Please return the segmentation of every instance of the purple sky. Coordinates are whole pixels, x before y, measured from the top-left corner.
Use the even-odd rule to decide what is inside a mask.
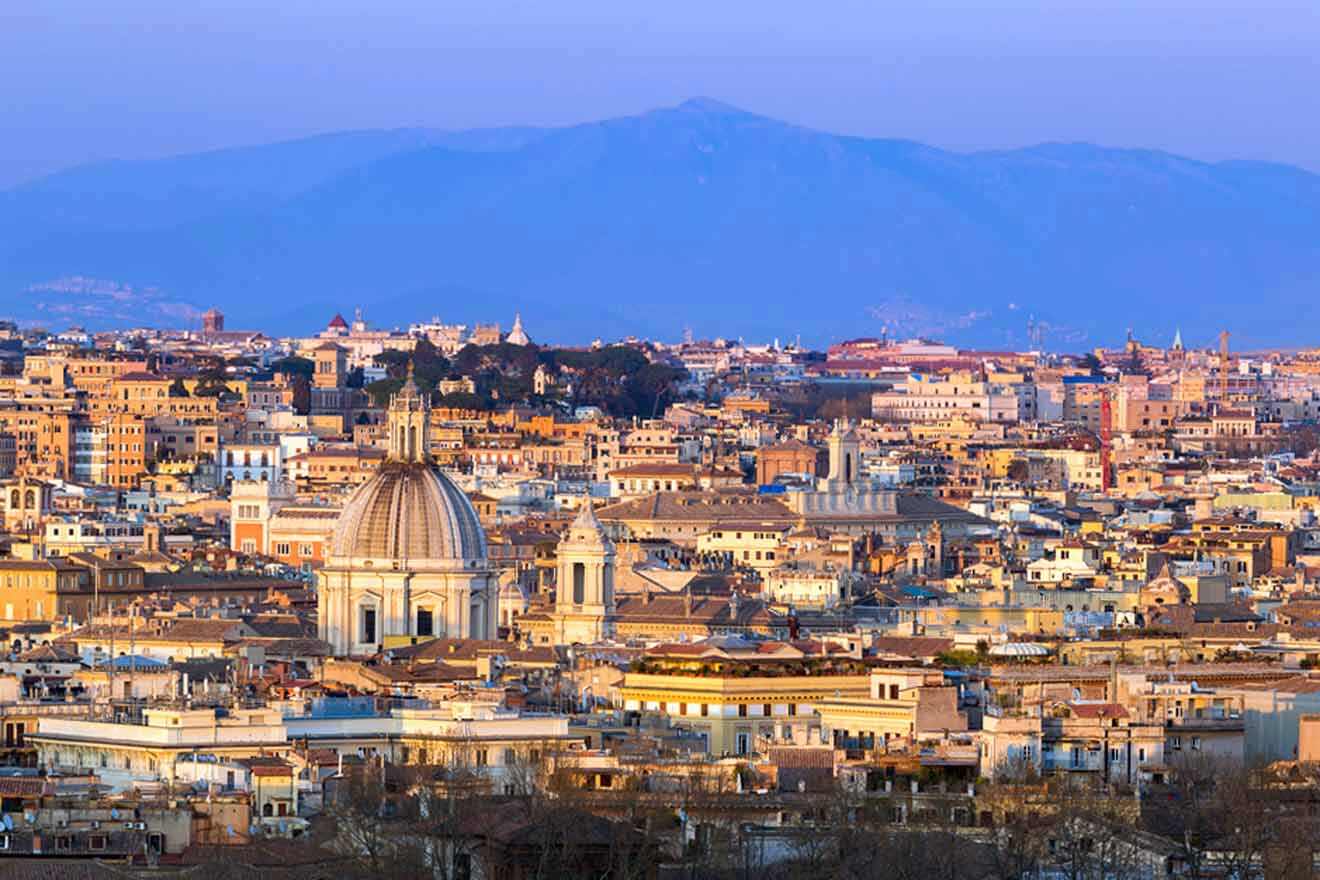
[[[1320,3],[1315,0],[765,0],[669,0],[637,3],[599,0],[3,0],[0,4],[0,186],[57,167],[95,159],[149,157],[344,129],[410,126],[457,128],[512,124],[558,124],[631,113],[702,94],[791,121],[840,132],[909,138],[956,149],[1016,146],[1046,140],[1086,140],[1112,145],[1162,148],[1204,159],[1239,157],[1285,161],[1320,170],[1320,120],[1313,110],[1320,87]]]

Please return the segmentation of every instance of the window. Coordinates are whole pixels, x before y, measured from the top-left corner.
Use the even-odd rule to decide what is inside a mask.
[[[488,766],[488,753],[486,749],[477,749],[475,755],[475,761],[477,766],[483,767]]]
[[[580,562],[575,562],[572,566],[572,597],[573,603],[579,605],[584,603],[585,599],[585,564]]]
[[[106,850],[106,836],[102,834],[92,835],[88,838],[88,846],[89,850],[95,852]]]
[[[738,709],[738,717],[747,717],[748,713],[748,708],[746,704],[739,704]]]
[[[1190,743],[1190,747],[1192,750],[1199,751],[1201,748],[1201,738],[1198,736],[1192,736]]]
[[[286,556],[290,555],[291,549],[291,545],[288,543],[277,543],[275,546],[275,554],[279,556]]]
[[[363,608],[361,612],[361,641],[365,643],[374,643],[376,640],[376,612],[374,608]]]
[[[430,608],[418,608],[416,614],[416,635],[421,636],[429,636],[433,635],[433,614]]]

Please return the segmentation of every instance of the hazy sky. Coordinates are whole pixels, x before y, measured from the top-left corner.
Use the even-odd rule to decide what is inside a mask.
[[[94,159],[147,157],[352,128],[414,126],[457,128],[510,124],[557,124],[630,113],[703,94],[787,120],[841,132],[911,138],[955,149],[1012,146],[1050,139],[1163,148],[1201,158],[1248,157],[1293,162],[1320,170],[1320,0],[731,0],[71,0],[0,0],[0,185],[56,167]]]

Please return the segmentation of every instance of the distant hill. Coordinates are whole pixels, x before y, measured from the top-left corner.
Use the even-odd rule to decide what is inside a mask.
[[[1166,342],[1179,325],[1189,344],[1209,344],[1221,326],[1233,329],[1235,346],[1311,342],[1320,304],[1320,178],[1296,168],[1255,162],[1204,163],[1156,152],[1067,143],[962,155],[906,141],[866,139],[817,132],[702,99],[645,114],[556,129],[504,129],[451,133],[417,130],[353,132],[154,161],[104,163],[80,167],[0,193],[0,313],[64,324],[183,323],[191,311],[219,304],[233,325],[302,333],[359,304],[374,323],[393,324],[438,315],[449,321],[510,320],[520,310],[533,337],[570,342],[635,333],[675,338],[689,325],[700,335],[795,336],[817,344],[856,335],[929,333],[967,344],[1025,346],[1028,317],[1047,326],[1046,343],[1065,348],[1117,339],[1127,325],[1146,341]],[[104,280],[114,285],[67,283],[71,278]]]

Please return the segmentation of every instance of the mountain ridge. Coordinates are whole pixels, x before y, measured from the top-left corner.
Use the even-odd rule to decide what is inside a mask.
[[[1075,347],[1115,338],[1128,325],[1149,339],[1181,327],[1191,342],[1226,326],[1258,344],[1286,344],[1315,311],[1320,272],[1320,178],[1302,168],[1252,160],[1205,162],[1159,151],[1056,142],[1009,150],[953,152],[907,140],[836,135],[762,116],[706,97],[672,107],[558,128],[348,132],[116,167],[75,169],[0,192],[0,284],[22,319],[116,325],[140,316],[96,302],[70,303],[29,288],[71,276],[112,279],[125,286],[158,288],[182,312],[220,305],[233,325],[264,326],[274,332],[308,332],[327,315],[363,303],[372,319],[391,325],[438,315],[449,321],[507,320],[520,310],[529,328],[570,343],[629,333],[674,338],[688,325],[707,335],[795,336],[816,342],[881,332],[937,334],[965,344],[1025,346],[1027,318],[1045,326],[1052,347]]]

